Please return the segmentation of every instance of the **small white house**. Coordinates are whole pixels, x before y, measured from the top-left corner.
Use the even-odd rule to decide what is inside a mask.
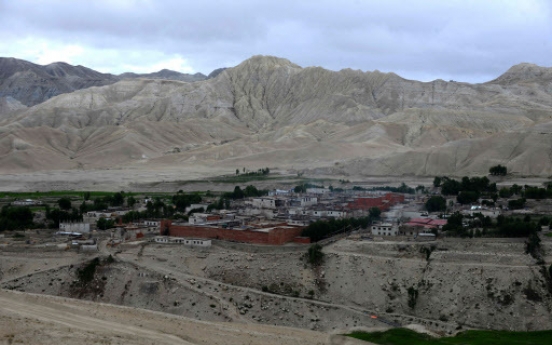
[[[291,200],[291,205],[294,206],[298,206],[302,207],[313,206],[318,204],[318,199],[317,197],[313,197],[305,196],[306,197],[301,197],[295,198]]]
[[[330,190],[326,188],[307,188],[306,191],[307,193],[312,194],[318,194],[320,195],[330,193]]]
[[[156,243],[177,244],[181,244],[194,247],[210,247],[211,245],[211,240],[205,239],[191,239],[178,237],[162,236],[157,236],[153,239]]]
[[[329,217],[338,218],[342,218],[346,217],[347,213],[344,211],[326,211],[326,216]]]
[[[144,226],[153,227],[159,227],[160,225],[160,221],[158,220],[144,220],[143,223]]]
[[[12,203],[13,205],[24,206],[42,205],[42,201],[39,201],[30,199],[26,199],[24,200],[17,200]]]
[[[74,232],[89,233],[90,231],[90,223],[78,222],[79,223],[65,222],[60,222],[59,226],[59,230],[63,232]]]
[[[372,225],[371,230],[373,236],[397,236],[398,234],[398,226],[396,226],[390,223],[382,223],[378,224]]]
[[[253,198],[252,201],[252,205],[253,207],[262,208],[274,209],[280,207],[285,206],[285,204],[284,200],[268,197],[264,197],[259,198]]]
[[[189,206],[185,208],[185,213],[189,213],[191,210],[203,208],[204,212],[208,208],[209,204],[203,203],[200,203],[196,204],[192,204]]]

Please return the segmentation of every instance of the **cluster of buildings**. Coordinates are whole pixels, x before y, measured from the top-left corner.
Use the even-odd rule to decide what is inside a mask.
[[[309,238],[299,236],[304,228],[314,221],[323,219],[352,217],[366,215],[371,208],[376,207],[383,211],[389,210],[393,206],[406,201],[403,194],[379,192],[358,192],[347,195],[329,193],[329,190],[319,188],[314,192],[310,191],[305,194],[298,196],[286,191],[281,191],[265,197],[256,197],[233,201],[232,210],[223,210],[212,213],[198,212],[191,214],[187,222],[175,222],[165,219],[160,225],[158,233],[162,236],[190,238],[216,239],[250,243],[279,245],[290,242],[299,243],[310,243]],[[198,205],[192,205],[190,209],[197,209]]]
[[[349,191],[345,193],[330,193],[329,189],[319,189],[298,195],[284,190],[273,191],[270,196],[248,198],[232,201],[230,209],[205,212],[209,204],[203,203],[190,205],[186,210],[191,213],[186,221],[176,220],[142,220],[125,225],[120,224],[110,232],[114,243],[140,239],[147,235],[158,235],[151,240],[158,243],[174,243],[202,247],[210,246],[212,239],[258,244],[281,245],[287,243],[310,243],[309,238],[301,237],[302,230],[313,221],[367,216],[372,208],[381,209],[383,222],[373,225],[368,229],[371,237],[431,237],[446,224],[446,219],[433,219],[419,211],[422,204],[415,196],[397,193],[373,191]],[[82,223],[60,223],[60,231],[67,232],[89,233],[92,226],[101,218],[117,219],[127,211],[100,212],[93,211],[86,214]],[[419,212],[404,216],[402,209],[411,205]]]

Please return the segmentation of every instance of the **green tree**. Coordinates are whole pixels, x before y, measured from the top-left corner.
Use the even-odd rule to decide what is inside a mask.
[[[313,266],[319,266],[323,263],[324,259],[324,254],[322,251],[322,247],[318,244],[314,244],[309,247],[307,254],[307,259],[309,263]]]
[[[499,194],[500,198],[508,198],[512,196],[512,193],[510,188],[504,187],[499,190]]]
[[[88,208],[86,203],[84,200],[79,207],[79,210],[81,214],[82,214],[86,213]]]
[[[63,197],[58,200],[58,204],[60,208],[60,209],[65,210],[70,210],[72,205],[71,206],[71,201],[70,199],[66,197]]]
[[[525,205],[526,199],[524,198],[519,198],[521,199],[509,200],[508,203],[508,207],[513,210],[516,209],[522,209]]]
[[[381,214],[381,210],[377,207],[373,207],[369,209],[369,216],[374,219],[378,219],[379,218]]]
[[[480,196],[478,191],[462,191],[458,194],[457,199],[458,203],[462,204],[466,204],[473,203],[477,202]]]
[[[111,201],[111,205],[114,206],[122,206],[124,203],[124,197],[123,193],[118,193],[120,192],[113,194],[113,197]]]
[[[447,178],[442,182],[442,186],[441,193],[444,195],[457,195],[462,189],[461,183],[459,181],[452,179]]]
[[[439,187],[441,185],[442,179],[441,177],[437,176],[436,176],[433,181],[434,188],[435,187]]]
[[[441,196],[431,196],[426,202],[425,206],[428,212],[438,212],[445,211],[446,209],[446,199]]]
[[[0,231],[9,230],[22,229],[34,226],[33,225],[33,214],[29,207],[20,206],[4,205],[1,210],[0,215]]]
[[[90,192],[84,192],[83,196],[85,201],[86,201],[90,200],[91,194]]]
[[[103,217],[101,217],[97,222],[97,228],[101,230],[105,230],[113,227],[114,225],[114,221],[111,219],[107,219]]]
[[[305,193],[306,191],[306,187],[303,183],[303,185],[298,185],[294,187],[294,192],[297,193]]]
[[[128,196],[127,199],[127,203],[128,207],[133,208],[137,201],[133,196]]]

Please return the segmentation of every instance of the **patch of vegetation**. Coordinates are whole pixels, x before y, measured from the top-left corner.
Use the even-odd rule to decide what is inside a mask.
[[[354,338],[384,345],[482,345],[486,345],[490,344],[497,345],[537,345],[548,344],[552,338],[552,331],[519,332],[501,331],[475,331],[473,330],[462,332],[452,337],[433,338],[428,335],[415,332],[407,329],[398,328],[382,332],[365,333],[363,332],[354,332],[347,335]]]
[[[426,209],[428,212],[432,212],[445,211],[446,209],[446,200],[441,196],[432,196],[426,201],[425,205]]]
[[[398,187],[386,186],[382,186],[370,188],[365,188],[357,186],[353,186],[352,190],[359,191],[374,191],[378,190],[391,192],[398,193],[415,194],[417,189],[410,187],[404,183],[400,183],[402,184]]]
[[[529,254],[534,258],[540,263],[543,259],[542,258],[540,243],[541,241],[539,237],[536,232],[532,232],[529,236],[528,239],[525,244],[526,244],[526,254]]]
[[[248,197],[257,197],[261,196],[266,195],[268,194],[268,190],[258,190],[255,186],[251,185],[248,185],[243,191],[239,186],[235,186],[234,191],[225,193],[222,196],[222,198],[229,199],[242,199]]]
[[[381,212],[378,208],[372,208],[376,210],[370,210],[370,216],[366,217],[338,219],[331,219],[327,221],[320,220],[312,223],[302,231],[301,236],[309,237],[312,242],[317,242],[325,238],[354,229],[359,227],[364,229],[367,228],[371,221],[379,216]]]
[[[77,272],[77,276],[79,280],[82,285],[85,285],[92,281],[96,272],[96,268],[100,265],[100,258],[96,257],[83,267],[78,269]]]
[[[408,293],[408,306],[412,309],[414,309],[417,303],[418,294],[419,294],[417,289],[413,287],[409,287],[407,291]]]
[[[499,165],[493,166],[489,169],[489,173],[492,175],[503,176],[507,175],[507,169],[505,166],[501,166],[499,163]]]
[[[430,257],[432,253],[435,249],[435,246],[433,245],[429,247],[425,246],[424,246],[420,248],[420,253],[424,254],[426,258],[426,261],[429,261]]]
[[[100,217],[97,222],[96,225],[98,229],[102,230],[106,230],[111,228],[114,227],[115,223],[116,222],[112,219],[108,219],[101,217]]]
[[[0,232],[7,230],[17,230],[21,229],[30,228],[34,226],[33,219],[33,214],[29,208],[24,206],[18,206],[6,205],[1,208],[0,214]]]
[[[522,290],[522,291],[526,296],[528,300],[535,302],[542,302],[542,298],[540,294],[533,288],[531,284],[529,284],[526,288]]]
[[[318,244],[314,244],[309,247],[307,254],[307,260],[312,266],[316,267],[320,266],[323,263],[324,259],[324,254],[322,251],[322,247]]]
[[[238,175],[233,175],[217,177],[208,179],[209,182],[214,183],[247,183],[253,181],[257,181],[276,180],[285,179],[285,176],[274,176],[259,174],[242,174]]]

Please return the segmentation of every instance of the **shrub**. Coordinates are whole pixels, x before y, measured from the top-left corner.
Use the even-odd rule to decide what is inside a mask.
[[[77,270],[77,276],[79,280],[82,284],[90,283],[93,279],[96,271],[97,266],[101,263],[100,262],[99,258],[95,258],[89,262],[86,266]]]
[[[418,291],[417,289],[413,287],[409,287],[407,291],[408,291],[408,306],[412,309],[414,309],[416,305],[418,296]]]
[[[322,248],[319,244],[315,244],[311,246],[310,246],[307,253],[308,262],[313,266],[319,266],[323,263],[324,257],[324,253],[322,252]]]

